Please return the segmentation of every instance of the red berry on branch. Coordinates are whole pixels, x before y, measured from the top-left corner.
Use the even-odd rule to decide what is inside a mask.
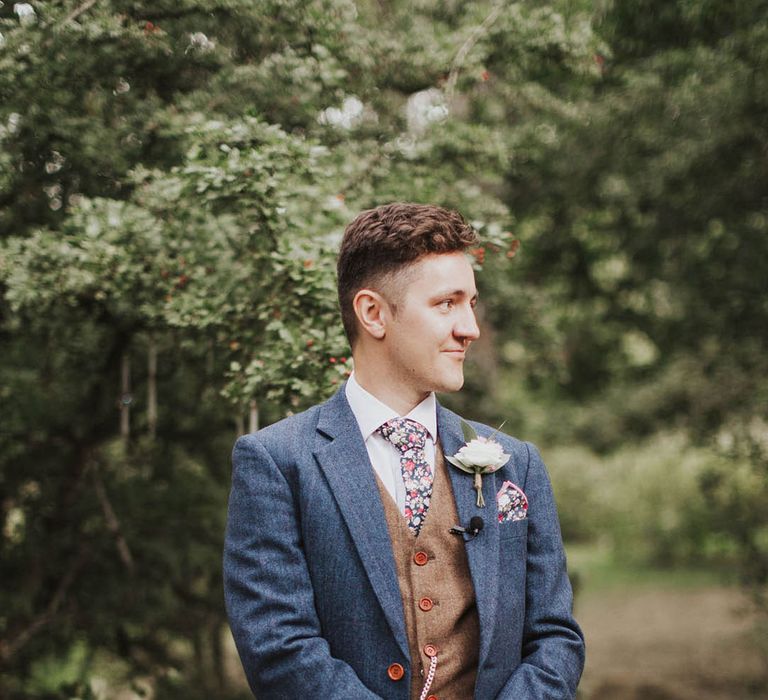
[[[485,248],[481,247],[470,249],[470,253],[476,260],[480,264],[484,263],[485,256]]]

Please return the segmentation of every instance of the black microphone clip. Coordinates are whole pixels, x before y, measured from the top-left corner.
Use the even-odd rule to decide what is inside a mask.
[[[467,535],[470,537],[476,537],[484,527],[484,520],[479,516],[473,516],[470,520],[469,525],[467,528],[456,526],[451,527],[449,531],[453,534],[460,535]]]

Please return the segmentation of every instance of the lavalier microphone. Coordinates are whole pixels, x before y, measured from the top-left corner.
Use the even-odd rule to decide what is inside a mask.
[[[458,535],[463,535],[465,534],[471,537],[477,536],[484,527],[484,520],[479,516],[473,516],[470,520],[468,528],[466,528],[459,526],[454,526],[450,528],[450,533]]]

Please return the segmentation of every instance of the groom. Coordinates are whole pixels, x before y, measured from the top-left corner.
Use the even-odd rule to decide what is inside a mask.
[[[249,683],[258,700],[272,698],[458,700],[574,698],[584,661],[583,635],[572,616],[572,599],[556,510],[544,464],[533,446],[474,423],[481,440],[466,447],[460,417],[437,404],[435,393],[461,389],[465,353],[479,333],[474,310],[477,298],[473,269],[464,251],[478,243],[475,232],[458,213],[432,206],[396,203],[363,212],[346,228],[338,260],[338,293],[344,327],[352,347],[355,373],[328,402],[238,440],[233,451],[234,469],[224,556],[225,597],[232,630]],[[471,465],[473,453],[478,465],[501,468],[481,477],[481,491],[475,491],[475,477],[453,464]]]

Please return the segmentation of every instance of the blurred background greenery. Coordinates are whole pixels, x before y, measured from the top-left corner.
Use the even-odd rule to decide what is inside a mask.
[[[473,2],[454,0],[111,0],[0,2],[0,690],[2,698],[248,698],[224,622],[220,568],[231,446],[235,436],[325,398],[351,370],[335,303],[334,252],[344,226],[359,210],[392,200],[431,202],[462,210],[484,237],[476,251],[482,327],[462,394],[443,398],[454,409],[539,443],[550,467],[589,648],[583,698],[767,698],[768,621],[768,4],[762,0],[580,0]]]

